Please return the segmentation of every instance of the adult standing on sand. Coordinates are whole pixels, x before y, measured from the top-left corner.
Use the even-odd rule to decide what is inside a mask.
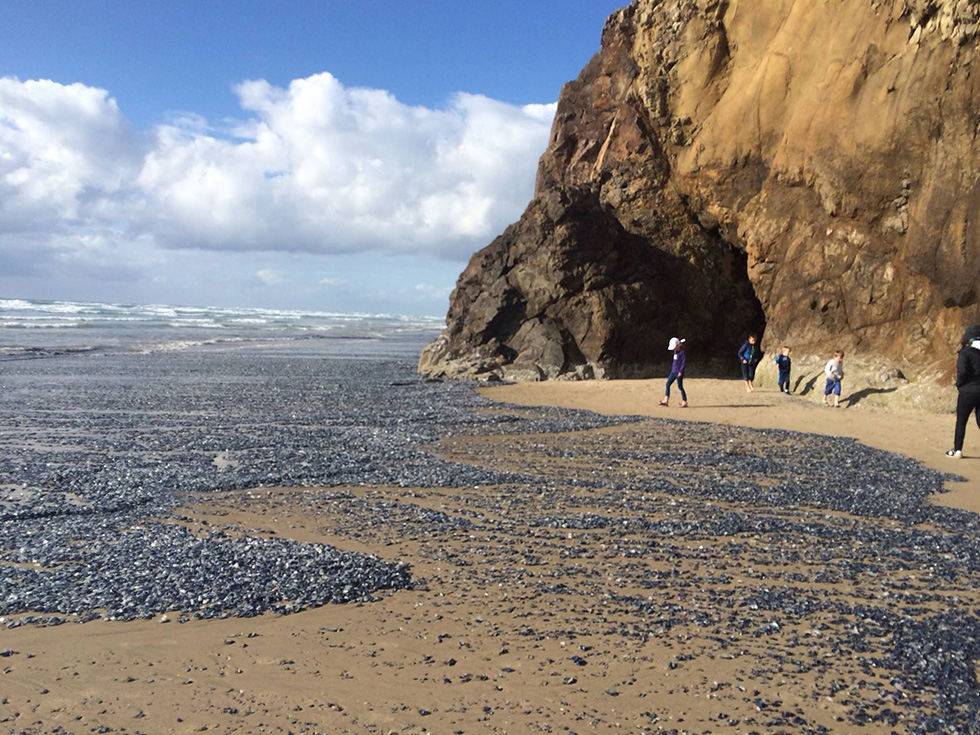
[[[758,351],[756,347],[757,335],[754,333],[750,333],[738,352],[743,379],[745,382],[747,392],[754,392],[754,377],[756,368]]]
[[[971,325],[965,331],[961,340],[961,347],[958,353],[956,373],[956,385],[958,389],[958,397],[956,409],[956,419],[953,448],[946,453],[950,458],[961,459],[966,427],[971,412],[975,414],[978,425],[980,427],[980,325]]]

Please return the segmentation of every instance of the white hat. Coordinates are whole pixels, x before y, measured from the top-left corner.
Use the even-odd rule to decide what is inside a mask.
[[[669,341],[668,350],[675,350],[678,345],[682,344],[687,341],[684,339],[680,339],[676,337],[672,337]]]

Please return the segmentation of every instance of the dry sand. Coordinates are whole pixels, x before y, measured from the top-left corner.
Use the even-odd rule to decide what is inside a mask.
[[[659,540],[632,533],[541,526],[530,520],[553,512],[631,516],[610,493],[561,485],[562,464],[554,461],[554,494],[531,497],[519,487],[432,489],[268,489],[222,494],[185,509],[193,526],[318,541],[411,563],[420,587],[365,604],[332,605],[287,616],[201,621],[96,622],[0,630],[0,732],[437,733],[628,732],[722,733],[907,732],[914,712],[890,670],[874,669],[839,636],[842,615],[823,610],[760,634],[774,616],[749,604],[753,592],[810,574],[818,564],[841,565],[863,552],[841,548],[832,562],[814,557],[795,540],[764,534],[725,539],[697,533]],[[841,434],[965,475],[938,502],[976,511],[980,455],[955,464],[943,456],[952,432],[952,417],[822,408],[811,400],[761,390],[749,396],[735,381],[689,380],[690,409],[657,408],[661,381],[520,384],[483,389],[483,393],[500,402],[583,408],[603,413],[663,415],[697,421]],[[432,450],[459,461],[515,466],[536,453],[559,458],[561,447],[599,441],[632,445],[649,440],[643,425],[606,429],[596,436],[448,439]],[[821,594],[843,602],[880,600],[883,590],[915,588],[928,606],[943,608],[944,595],[967,607],[978,605],[975,579],[937,579],[925,568],[920,574],[876,570],[821,587]],[[759,510],[669,497],[655,499],[664,523],[685,522]],[[821,511],[773,509],[772,518],[843,528],[854,519]],[[474,523],[429,533],[411,520],[426,511]],[[379,510],[376,522],[344,511],[356,500]],[[899,528],[894,521],[861,521],[885,530]],[[882,715],[876,720],[855,719],[855,712]],[[968,432],[968,449],[978,438],[975,425]],[[616,471],[640,471],[627,462]]]

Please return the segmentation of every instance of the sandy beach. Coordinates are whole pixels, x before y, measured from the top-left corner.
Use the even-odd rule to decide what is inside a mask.
[[[180,522],[199,535],[215,532],[323,543],[411,565],[415,588],[382,595],[379,601],[317,607],[293,614],[178,622],[176,611],[145,621],[26,626],[0,631],[0,731],[10,733],[161,732],[275,733],[853,733],[913,732],[930,715],[942,726],[972,718],[976,677],[961,640],[937,640],[936,616],[956,615],[954,629],[971,635],[980,594],[979,566],[937,515],[918,522],[756,499],[802,457],[821,452],[822,439],[753,433],[738,427],[781,429],[850,437],[965,477],[931,502],[975,512],[980,452],[957,463],[946,459],[952,416],[887,413],[861,408],[827,409],[810,400],[761,390],[748,396],[736,381],[689,380],[690,408],[657,408],[662,381],[516,384],[479,389],[496,402],[504,415],[556,405],[610,414],[684,419],[695,424],[641,421],[561,434],[449,435],[427,448],[436,458],[534,475],[541,483],[431,488],[368,486],[255,489],[208,494],[179,510]],[[727,483],[724,461],[708,469],[665,459],[727,446],[741,472],[734,502],[711,495],[715,482]],[[879,456],[854,451],[856,461],[881,462],[887,482],[906,471]],[[943,699],[950,676],[968,680],[957,701]],[[918,674],[920,657],[942,662],[942,673]],[[754,459],[782,453],[789,465],[753,465]],[[966,453],[979,436],[971,426]]]

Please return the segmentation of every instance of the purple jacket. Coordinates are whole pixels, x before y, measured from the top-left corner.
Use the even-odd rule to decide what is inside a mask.
[[[684,372],[686,361],[685,351],[681,349],[674,352],[673,357],[671,371],[672,373],[679,374]]]

